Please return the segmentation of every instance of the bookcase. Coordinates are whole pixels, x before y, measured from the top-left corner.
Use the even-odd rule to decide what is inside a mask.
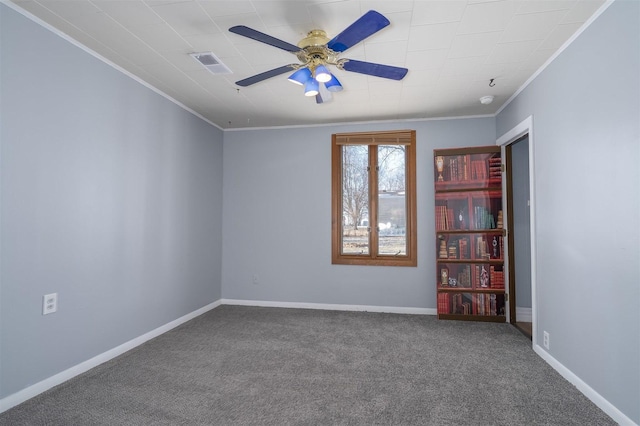
[[[505,322],[505,254],[502,209],[502,166],[500,146],[434,150],[435,210],[437,309],[439,319],[448,319]]]

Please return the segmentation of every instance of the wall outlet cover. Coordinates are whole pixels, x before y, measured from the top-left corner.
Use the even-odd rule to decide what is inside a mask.
[[[53,294],[48,294],[43,296],[43,303],[42,314],[45,315],[53,313],[57,311],[57,293],[51,293]]]
[[[550,342],[550,337],[548,332],[544,330],[543,335],[543,346],[548,350],[549,350]]]

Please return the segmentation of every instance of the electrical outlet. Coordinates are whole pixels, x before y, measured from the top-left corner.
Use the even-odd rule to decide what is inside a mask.
[[[548,332],[547,331],[543,331],[543,345],[548,351],[550,347],[550,336]]]
[[[53,313],[57,311],[57,293],[51,293],[53,294],[48,294],[43,296],[43,303],[42,314],[45,315]]]

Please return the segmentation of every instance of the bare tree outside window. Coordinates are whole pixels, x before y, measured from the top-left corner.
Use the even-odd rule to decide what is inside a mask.
[[[369,158],[368,147],[363,145],[343,146],[342,153],[342,205],[344,214],[343,219],[343,253],[364,254],[369,254],[369,222],[368,218],[369,200],[369,169],[368,164]]]
[[[386,191],[405,191],[405,165],[406,147],[401,145],[392,145],[388,146],[382,145],[378,147],[379,168],[378,173],[379,189]]]

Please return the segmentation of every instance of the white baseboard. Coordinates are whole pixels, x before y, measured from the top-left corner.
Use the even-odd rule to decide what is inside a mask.
[[[116,357],[194,318],[220,305],[222,301],[218,300],[153,330],[79,364],[37,383],[4,398],[0,400],[0,413],[1,413],[60,384]]]
[[[571,383],[590,400],[620,425],[625,426],[637,426],[637,424],[609,402],[586,383],[557,360],[539,345],[533,345],[534,351],[567,380]]]
[[[325,310],[365,312],[392,313],[426,315],[437,315],[437,310],[432,308],[403,307],[383,306],[352,305],[340,304],[328,304],[300,302],[284,302],[268,301],[252,300],[230,299],[221,299],[221,304],[226,305],[252,306],[265,307],[291,308]]]
[[[0,413],[20,404],[48,390],[130,350],[222,304],[232,305],[316,309],[346,311],[361,311],[410,314],[437,315],[436,309],[420,308],[389,307],[354,305],[307,303],[278,302],[226,299],[220,299],[173,321],[81,363],[4,398],[0,400]]]
[[[524,307],[520,307],[516,306],[516,321],[521,322],[532,322],[532,308]]]
[[[228,299],[221,299],[216,301],[114,348],[20,391],[6,397],[0,400],[0,413],[5,411],[49,389],[83,373],[128,351],[220,305],[232,305],[328,310],[428,315],[436,315],[438,310],[431,308],[397,307],[379,306],[286,302]],[[625,426],[638,425],[634,422],[537,344],[533,346],[534,351],[595,404],[619,424]],[[519,319],[525,321],[525,313]]]

